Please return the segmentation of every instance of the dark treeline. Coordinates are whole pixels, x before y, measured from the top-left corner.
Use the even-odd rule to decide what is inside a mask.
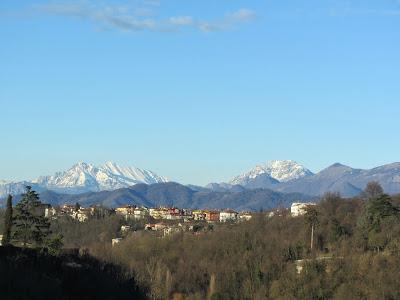
[[[114,265],[110,263],[103,262],[89,255],[80,255],[77,253],[64,253],[62,252],[55,256],[38,250],[38,249],[14,247],[0,247],[0,281],[1,299],[146,299],[145,295],[137,286],[134,280],[126,276],[119,266]]]
[[[278,210],[271,218],[267,212],[256,213],[249,222],[218,224],[213,230],[195,234],[184,232],[161,238],[149,232],[138,231],[128,234],[120,244],[111,247],[111,239],[121,235],[119,226],[127,224],[124,220],[114,215],[81,223],[67,219],[53,220],[50,228],[52,232],[63,236],[64,248],[82,248],[101,261],[121,266],[127,278],[134,278],[150,299],[340,299],[400,299],[400,247],[399,196],[387,197],[376,183],[371,183],[362,196],[346,200],[333,193],[326,194],[316,206],[308,209],[306,215],[292,218],[287,210]],[[143,228],[143,224],[131,221],[130,225],[138,229]]]

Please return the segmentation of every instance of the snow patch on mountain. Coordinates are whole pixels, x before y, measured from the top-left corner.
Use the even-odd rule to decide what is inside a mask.
[[[262,175],[267,175],[276,180],[280,182],[286,182],[294,180],[313,175],[311,171],[294,161],[290,160],[276,160],[265,163],[265,164],[259,165],[247,172],[234,178],[229,183],[233,185],[239,185],[246,184],[250,181]]]

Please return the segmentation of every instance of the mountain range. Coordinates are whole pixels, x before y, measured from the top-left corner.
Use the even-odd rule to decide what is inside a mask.
[[[400,163],[393,163],[371,169],[356,169],[337,163],[315,174],[308,169],[294,161],[287,160],[281,161],[272,161],[258,166],[241,175],[234,177],[231,181],[224,183],[212,183],[207,185],[208,188],[217,191],[227,191],[232,189],[236,190],[239,186],[248,189],[270,189],[279,192],[290,193],[294,192],[314,196],[320,196],[327,192],[338,192],[345,197],[352,197],[360,194],[369,181],[379,181],[387,194],[395,194],[400,193]]]
[[[303,166],[293,161],[287,160],[285,161],[274,161],[261,165],[257,166],[244,174],[237,176],[227,183],[214,183],[207,185],[208,188],[219,191],[226,191],[232,189],[237,189],[238,185],[246,189],[254,189],[265,188],[280,192],[288,193],[295,192],[313,196],[320,196],[327,192],[339,192],[342,196],[351,197],[359,195],[366,186],[368,182],[373,181],[379,182],[387,194],[395,194],[400,193],[400,163],[393,163],[371,169],[357,169],[337,163],[315,174]]]
[[[356,169],[337,163],[316,174],[296,180],[280,184],[273,190],[289,192],[294,191],[311,195],[321,195],[327,192],[339,192],[342,196],[349,197],[356,196],[362,192],[369,181],[376,181],[380,183],[387,194],[396,194],[400,193],[400,163],[393,163],[371,169]]]
[[[20,194],[26,185],[30,185],[41,194],[42,199],[54,204],[61,203],[103,204],[110,206],[116,206],[121,204],[156,205],[166,205],[173,204],[177,206],[197,208],[203,207],[214,208],[222,208],[226,207],[248,209],[268,208],[275,205],[286,206],[292,201],[308,200],[322,195],[327,192],[339,192],[342,196],[349,197],[359,195],[369,181],[378,181],[389,195],[400,193],[400,163],[394,163],[371,169],[357,169],[337,163],[315,174],[305,167],[293,161],[285,160],[283,161],[273,161],[257,166],[225,183],[211,183],[204,187],[192,185],[186,186],[171,182],[166,177],[160,176],[153,172],[133,167],[123,167],[111,162],[98,166],[82,162],[74,165],[69,169],[50,176],[44,176],[32,181],[12,182],[4,180],[0,180],[0,198],[4,198],[9,193],[16,195]]]

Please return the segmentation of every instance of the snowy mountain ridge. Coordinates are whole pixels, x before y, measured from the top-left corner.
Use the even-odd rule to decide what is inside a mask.
[[[20,193],[27,184],[31,184],[40,190],[46,189],[59,192],[70,193],[97,192],[95,191],[112,190],[128,187],[140,183],[150,184],[168,182],[167,178],[158,175],[154,172],[134,167],[123,167],[112,162],[108,162],[98,167],[94,165],[83,162],[79,162],[66,171],[58,172],[50,176],[42,176],[37,179],[30,182],[14,182],[0,181],[0,197],[3,197],[5,193]]]

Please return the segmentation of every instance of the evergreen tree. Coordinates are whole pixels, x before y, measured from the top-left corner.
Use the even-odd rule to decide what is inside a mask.
[[[48,251],[51,255],[58,255],[61,250],[63,246],[63,237],[61,234],[57,234],[47,240],[46,243],[46,247]]]
[[[11,240],[12,219],[13,215],[12,201],[12,197],[10,194],[7,199],[7,203],[5,215],[4,225],[4,229],[2,241],[2,245],[9,245]]]
[[[16,241],[21,242],[23,246],[30,244],[41,245],[46,237],[50,234],[50,229],[49,231],[50,224],[48,220],[44,217],[43,210],[38,194],[29,186],[27,186],[26,191],[22,196],[21,201],[16,205],[15,210],[16,213],[14,219],[15,231],[13,236]]]
[[[378,197],[370,199],[366,204],[362,215],[360,219],[360,224],[365,230],[370,231],[374,230],[375,231],[379,231],[382,220],[388,217],[393,216],[399,216],[399,210],[392,204],[391,199],[388,195],[384,194]]]
[[[399,209],[393,205],[391,198],[387,195],[384,194],[378,197],[370,199],[365,205],[363,212],[359,219],[358,224],[360,226],[361,232],[363,238],[366,243],[367,248],[374,249],[378,251],[384,249],[389,241],[388,239],[389,237],[388,232],[383,232],[381,228],[385,227],[384,223],[390,222],[394,224],[398,222],[400,215]]]

